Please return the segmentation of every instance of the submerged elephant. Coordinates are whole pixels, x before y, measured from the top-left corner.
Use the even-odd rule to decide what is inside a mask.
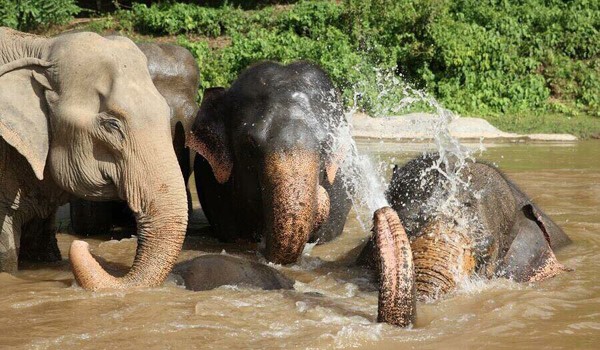
[[[374,236],[359,256],[359,262],[379,267],[380,289],[379,320],[402,326],[408,325],[415,316],[415,298],[434,299],[454,289],[460,280],[476,275],[485,278],[504,277],[519,282],[536,281],[551,277],[567,269],[558,262],[553,251],[571,242],[567,235],[518,188],[499,171],[490,165],[476,162],[468,163],[459,173],[461,182],[452,198],[449,183],[433,166],[438,155],[425,155],[409,162],[401,168],[395,167],[387,197],[394,210],[386,207],[375,213]],[[456,200],[443,210],[439,211],[439,204],[449,200]]]
[[[219,238],[225,240],[266,238],[265,257],[270,261],[283,264],[296,262],[308,240],[323,242],[338,236],[342,231],[351,203],[344,186],[344,173],[338,170],[349,148],[349,139],[339,136],[347,125],[338,94],[327,74],[317,66],[306,62],[298,62],[287,65],[265,62],[247,68],[229,89],[215,88],[206,90],[197,117],[187,141],[190,147],[203,157],[196,157],[194,169],[199,199],[213,230]]]
[[[166,44],[143,43],[137,45],[147,58],[148,69],[153,82],[159,92],[166,100],[171,110],[171,133],[173,137],[173,144],[181,172],[186,184],[191,173],[190,151],[185,145],[185,133],[190,130],[198,108],[196,101],[199,83],[199,69],[196,61],[190,52],[181,46]],[[71,223],[74,232],[81,235],[95,234],[108,232],[114,225],[122,225],[133,224],[133,217],[125,202],[93,202],[82,199],[75,199],[70,201]],[[191,197],[188,189],[188,207],[191,207]]]
[[[173,270],[173,273],[188,290],[201,291],[213,289],[220,286],[229,285],[256,288],[265,290],[288,289],[293,289],[294,281],[283,274],[274,268],[257,262],[234,256],[221,254],[206,254],[191,260],[177,264]]]
[[[13,272],[17,270],[19,257],[55,260],[61,259],[53,229],[53,216],[58,206],[67,202],[72,195],[93,200],[121,199],[126,201],[136,216],[138,231],[138,246],[133,265],[125,277],[117,278],[105,272],[89,253],[86,242],[74,241],[69,254],[75,277],[81,286],[88,289],[154,286],[162,283],[173,266],[181,249],[187,223],[187,210],[185,189],[172,145],[169,107],[152,82],[144,54],[128,39],[120,37],[104,38],[94,33],[82,32],[47,38],[0,28],[0,217],[2,228],[0,235],[0,271]]]

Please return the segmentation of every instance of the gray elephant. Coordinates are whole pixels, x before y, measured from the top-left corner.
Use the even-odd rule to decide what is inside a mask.
[[[274,268],[257,262],[234,256],[222,254],[205,254],[194,259],[177,264],[173,270],[176,280],[183,285],[189,290],[196,291],[203,291],[213,289],[220,286],[229,285],[254,288],[266,290],[293,289],[294,281],[283,274]]]
[[[206,91],[187,144],[202,157],[196,157],[194,170],[199,199],[214,232],[221,240],[232,241],[239,239],[253,240],[264,238],[266,242],[265,257],[270,261],[284,264],[296,262],[308,240],[323,242],[338,236],[342,231],[351,203],[345,188],[345,173],[338,170],[350,148],[350,138],[339,137],[347,125],[338,94],[327,74],[313,63],[301,62],[284,65],[272,62],[263,62],[246,69],[229,89],[215,88]]]
[[[449,182],[436,168],[438,164],[447,173],[448,167],[438,163],[439,156],[435,154],[422,156],[411,161],[401,168],[395,168],[386,197],[394,210],[386,207],[375,213],[374,235],[359,257],[359,262],[378,268],[380,288],[379,320],[406,327],[416,315],[415,302],[416,298],[434,299],[454,289],[461,280],[477,275],[486,278],[504,277],[519,282],[537,281],[554,276],[567,269],[558,262],[553,251],[570,243],[568,236],[536,205],[514,184],[497,169],[484,163],[470,162],[459,172],[459,184],[453,192]],[[446,204],[440,211],[440,204]]]
[[[147,64],[153,83],[171,108],[171,133],[173,137],[173,146],[186,185],[191,173],[190,150],[185,145],[185,133],[190,130],[198,109],[196,100],[199,84],[199,69],[196,61],[190,52],[181,46],[166,44],[143,43],[137,45],[147,58]],[[130,226],[134,224],[133,216],[126,203],[122,202],[93,202],[82,199],[72,199],[70,205],[72,230],[77,234],[86,235],[105,233],[115,226]],[[191,211],[191,195],[186,187],[188,198],[188,207]]]
[[[18,268],[19,257],[40,257],[43,261],[60,259],[52,223],[56,207],[67,202],[72,195],[92,200],[122,199],[126,201],[136,217],[138,229],[138,246],[133,265],[125,276],[116,278],[104,271],[91,255],[85,242],[73,241],[69,254],[75,278],[85,289],[118,288],[159,285],[164,280],[173,266],[181,249],[187,223],[187,212],[185,188],[172,145],[169,107],[152,82],[144,54],[128,39],[119,37],[105,38],[93,33],[82,32],[47,38],[0,28],[0,218],[2,225],[0,236],[0,271],[13,272]]]

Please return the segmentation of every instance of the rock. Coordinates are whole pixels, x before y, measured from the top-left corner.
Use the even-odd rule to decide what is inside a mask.
[[[352,118],[351,123],[353,127],[353,137],[358,138],[390,139],[400,141],[406,140],[415,141],[432,139],[435,134],[435,125],[439,119],[437,115],[425,113],[414,113],[406,115],[374,118],[362,113],[356,113]],[[498,129],[485,120],[480,118],[461,117],[452,121],[449,126],[450,135],[459,139],[480,139],[505,140],[509,141],[520,140],[566,142],[577,141],[576,137],[569,134],[536,134],[526,135],[504,132]]]
[[[201,291],[213,289],[224,285],[228,285],[261,289],[265,290],[284,289],[293,289],[294,281],[290,279],[274,268],[270,266],[246,259],[224,254],[206,254],[191,260],[180,263],[175,266],[173,273],[178,281],[183,283],[188,290]]]

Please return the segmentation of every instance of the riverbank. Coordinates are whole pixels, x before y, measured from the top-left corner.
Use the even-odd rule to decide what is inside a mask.
[[[402,142],[412,142],[429,141],[436,135],[435,126],[439,119],[437,115],[425,113],[413,113],[401,116],[395,116],[374,118],[362,113],[357,113],[352,116],[351,123],[353,127],[352,132],[353,137],[359,139],[375,139],[390,140]],[[544,142],[573,142],[579,140],[575,135],[564,133],[557,134],[553,133],[538,133],[526,134],[505,132],[495,127],[483,118],[461,117],[452,121],[448,127],[451,135],[462,140],[483,140],[497,142],[523,142],[527,141]]]

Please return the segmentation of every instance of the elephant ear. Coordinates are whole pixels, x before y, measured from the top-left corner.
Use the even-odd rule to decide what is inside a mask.
[[[229,148],[228,139],[225,122],[224,107],[223,105],[226,91],[224,88],[210,88],[205,90],[203,100],[190,133],[187,139],[187,145],[207,160],[211,167],[217,181],[222,184],[228,181],[231,175],[233,164],[231,152]]]
[[[512,279],[518,282],[524,282],[537,281],[552,277],[564,271],[571,271],[558,262],[552,248],[552,238],[554,234],[550,232],[558,227],[532,204],[526,204],[517,212],[517,216],[512,229],[511,235],[514,239],[500,264],[498,268],[498,275]],[[551,223],[555,227],[550,226]]]
[[[43,179],[44,170],[49,148],[49,138],[46,96],[49,91],[53,93],[50,83],[44,74],[45,68],[51,64],[34,58],[24,58],[0,66],[0,136],[26,158],[38,179]]]

